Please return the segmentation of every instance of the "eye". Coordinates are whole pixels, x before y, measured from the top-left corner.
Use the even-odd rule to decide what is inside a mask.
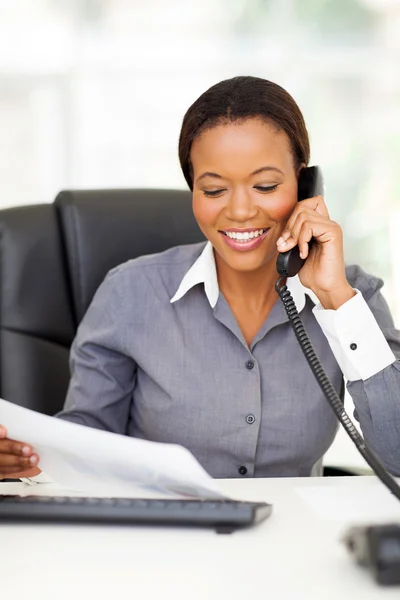
[[[279,184],[276,184],[272,186],[253,186],[255,187],[253,188],[262,193],[268,193],[273,191],[277,188]]]
[[[219,195],[226,190],[224,189],[220,189],[216,190],[212,190],[212,191],[207,190],[203,190],[204,195],[210,197],[215,197]]]

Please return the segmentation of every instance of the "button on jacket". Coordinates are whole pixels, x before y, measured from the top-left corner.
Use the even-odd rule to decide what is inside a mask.
[[[58,417],[86,425],[153,441],[178,443],[188,448],[211,475],[220,478],[228,477],[307,476],[321,473],[321,459],[333,441],[338,427],[335,417],[307,365],[279,298],[249,348],[224,296],[219,290],[212,245],[202,243],[173,248],[165,252],[132,260],[112,270],[98,290],[79,328],[71,350],[71,380],[64,410]],[[379,290],[383,283],[354,266],[347,268],[348,281],[359,293],[337,311],[324,311],[313,294],[301,285],[298,277],[290,279],[288,283],[314,347],[337,392],[343,393],[343,373],[350,380],[348,384],[366,440],[393,473],[400,475],[400,361],[400,334],[395,329],[386,304]]]

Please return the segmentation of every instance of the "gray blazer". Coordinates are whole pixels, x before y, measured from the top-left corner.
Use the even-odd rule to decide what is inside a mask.
[[[228,477],[307,476],[321,473],[321,459],[333,441],[338,427],[336,419],[314,378],[295,337],[279,299],[249,348],[224,297],[220,293],[214,307],[210,305],[202,283],[195,285],[176,302],[170,302],[185,275],[204,249],[204,243],[174,248],[160,254],[132,260],[112,270],[98,290],[90,307],[80,326],[71,351],[71,380],[64,410],[58,417],[93,427],[153,441],[178,443],[188,448],[211,475],[220,478]],[[354,266],[347,269],[349,284],[361,291],[398,360],[366,380],[351,381],[348,385],[366,441],[393,474],[400,475],[400,335],[395,329],[389,310],[380,292],[382,282]],[[306,295],[301,316],[318,356],[338,393],[343,392],[343,376],[327,340],[312,311],[315,303]]]

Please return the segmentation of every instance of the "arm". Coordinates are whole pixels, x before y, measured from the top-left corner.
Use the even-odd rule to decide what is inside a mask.
[[[356,409],[355,416],[359,419],[366,442],[379,457],[390,472],[400,476],[400,334],[395,329],[387,306],[380,292],[381,282],[364,274],[360,271],[353,273],[356,277],[349,278],[345,268],[343,252],[343,234],[339,225],[331,220],[323,198],[317,196],[299,202],[288,221],[286,227],[277,243],[278,251],[287,251],[298,243],[302,258],[308,258],[299,273],[300,282],[315,293],[325,310],[314,313],[327,337],[338,363],[349,380],[348,389],[353,398]],[[368,306],[358,297],[354,288],[361,291]],[[332,326],[328,328],[328,321],[333,312]],[[311,248],[307,245],[312,237],[315,242]]]
[[[348,382],[347,388],[354,401],[356,418],[360,423],[364,437],[368,445],[380,458],[388,470],[394,475],[400,475],[400,332],[396,330],[388,307],[381,293],[382,281],[368,276],[359,269],[352,267],[348,270],[349,278],[359,290],[356,296],[348,301],[336,310],[323,310],[321,306],[314,309],[314,313]]]
[[[73,422],[122,434],[126,432],[133,392],[136,379],[136,365],[133,359],[126,354],[126,311],[132,300],[123,271],[118,267],[110,272],[98,290],[79,328],[71,349],[70,360],[71,378],[64,409],[55,416]]]
[[[136,363],[125,352],[126,320],[126,308],[132,299],[118,267],[109,273],[97,292],[79,328],[71,349],[70,360],[71,378],[64,409],[56,417],[92,427],[122,434],[126,432],[131,402],[136,379]],[[28,484],[45,483],[54,481],[37,468],[22,474],[21,480]],[[18,472],[15,477],[21,477]]]

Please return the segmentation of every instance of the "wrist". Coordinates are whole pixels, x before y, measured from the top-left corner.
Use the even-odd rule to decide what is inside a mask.
[[[338,309],[356,295],[356,291],[349,285],[347,285],[337,289],[328,291],[319,291],[315,292],[322,306],[326,310],[336,310]]]

